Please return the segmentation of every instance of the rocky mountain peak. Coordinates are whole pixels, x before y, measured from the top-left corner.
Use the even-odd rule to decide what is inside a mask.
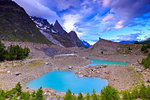
[[[75,31],[71,31],[70,33],[69,31],[69,34],[73,43],[78,47],[83,47],[83,45],[79,38],[78,37]]]
[[[62,34],[67,33],[62,27],[59,23],[58,20],[56,20],[54,25],[53,30],[55,30],[58,34]]]

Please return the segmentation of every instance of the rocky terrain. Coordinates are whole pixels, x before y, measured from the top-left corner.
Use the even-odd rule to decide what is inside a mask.
[[[101,39],[91,47],[90,47],[89,51],[90,50],[93,55],[96,55],[107,54],[105,55],[110,54],[120,54],[131,55],[129,54],[133,55],[136,55],[141,54],[140,50],[142,46],[143,45],[130,44],[120,43],[114,42],[107,40]]]
[[[95,44],[89,48],[83,48],[85,43],[87,45],[85,41],[81,41],[77,36],[76,32],[72,31],[68,33],[64,30],[57,20],[54,25],[49,23],[46,19],[35,17],[29,17],[24,10],[24,9],[19,6],[14,2],[10,0],[0,0],[0,38],[4,41],[2,41],[6,46],[13,45],[19,45],[22,47],[26,47],[30,48],[30,54],[28,58],[23,60],[12,61],[8,61],[0,62],[0,88],[7,90],[11,89],[17,84],[15,83],[21,82],[24,91],[31,91],[33,90],[26,86],[26,83],[32,80],[37,78],[46,73],[56,70],[68,70],[72,71],[80,77],[80,78],[85,77],[97,77],[107,79],[110,85],[114,87],[119,91],[131,88],[143,83],[145,84],[149,84],[150,70],[145,68],[136,61],[141,61],[142,57],[143,58],[147,56],[141,52],[142,44],[130,44],[118,43],[102,39],[101,39]],[[128,65],[104,65],[86,66],[91,63],[90,58],[94,59],[115,61],[128,62],[133,63]],[[59,93],[55,92],[53,96],[63,96],[65,93]]]
[[[43,32],[43,36],[44,34],[46,38],[47,36],[47,39],[57,45],[67,47],[83,47],[83,45],[79,38],[78,37],[75,31],[72,31],[68,33],[65,31],[59,23],[57,19],[55,23],[54,24],[54,25],[49,23],[47,20],[47,19],[36,17],[31,16],[30,18],[34,21],[37,27],[41,32],[42,34]]]
[[[13,45],[17,44],[22,46],[23,47],[27,46],[29,47],[31,51],[30,56],[26,59],[22,61],[9,61],[0,63],[0,84],[1,82],[0,87],[4,89],[9,89],[13,87],[16,83],[20,81],[22,83],[24,91],[25,90],[30,90],[25,85],[25,83],[36,78],[45,73],[47,73],[54,70],[71,70],[75,72],[79,77],[98,77],[103,78],[108,80],[110,85],[121,91],[122,90],[130,88],[142,83],[146,83],[149,78],[149,70],[144,69],[143,66],[139,65],[136,60],[141,60],[144,56],[145,55],[141,55],[135,56],[134,54],[124,56],[124,54],[117,54],[119,55],[113,54],[106,54],[108,55],[103,54],[98,57],[92,56],[85,54],[85,50],[88,54],[90,49],[78,48],[68,48],[62,47],[55,45],[42,44],[23,42],[13,42],[3,41],[3,44],[4,42],[6,46],[13,44]],[[88,67],[86,66],[92,62],[88,59],[92,57],[94,57],[101,60],[107,60],[120,61],[129,62],[133,63],[129,65],[102,65],[90,66]],[[76,54],[74,55],[70,55],[58,56],[56,55],[60,55],[61,54]]]

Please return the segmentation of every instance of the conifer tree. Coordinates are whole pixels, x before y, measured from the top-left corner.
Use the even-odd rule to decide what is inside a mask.
[[[36,95],[36,100],[44,100],[43,96],[43,92],[42,87],[40,87],[37,92]]]

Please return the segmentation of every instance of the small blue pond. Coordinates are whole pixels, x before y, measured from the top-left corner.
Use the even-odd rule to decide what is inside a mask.
[[[46,74],[45,74],[38,78],[27,83],[26,84],[27,86],[31,88],[36,89],[40,88],[42,85],[42,88],[49,88],[54,89],[58,92],[65,92],[69,89],[70,89],[72,93],[80,93],[78,92],[87,93],[92,93],[92,91],[94,88],[96,92],[100,92],[103,87],[107,86],[108,82],[107,80],[99,78],[93,77],[88,77],[78,78],[77,74],[76,76],[72,71],[53,71],[51,72],[50,72]]]
[[[95,59],[88,59],[93,62],[87,66],[100,65],[125,65],[132,64],[128,62],[124,62],[112,61],[108,61]]]

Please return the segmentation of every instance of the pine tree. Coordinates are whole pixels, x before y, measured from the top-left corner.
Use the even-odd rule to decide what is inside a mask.
[[[4,90],[0,89],[0,100],[5,100],[5,98],[6,94],[5,94]]]
[[[20,96],[22,92],[22,87],[19,81],[16,85],[15,90],[17,91],[17,95]]]
[[[119,100],[120,99],[119,96],[118,91],[114,88],[113,88],[109,85],[105,87],[103,87],[105,88],[101,90],[101,99],[104,100]]]
[[[19,100],[17,99],[18,97],[16,93],[15,95],[12,95],[14,96],[9,99],[11,100]]]
[[[73,97],[71,91],[68,89],[65,96],[64,95],[64,100],[73,100]]]
[[[32,98],[31,100],[36,100],[36,95],[35,91],[31,94]]]
[[[30,100],[30,93],[28,92],[22,92],[20,98],[20,100]]]
[[[123,100],[132,100],[131,95],[129,91],[124,91],[122,95],[123,95]]]
[[[84,100],[82,93],[80,92],[78,96],[78,100]]]
[[[42,87],[40,87],[37,92],[36,95],[36,100],[44,100]]]
[[[86,100],[90,100],[90,97],[89,93],[87,93],[86,98]]]
[[[98,100],[96,93],[96,92],[93,88],[92,100]]]
[[[4,61],[6,58],[6,52],[4,44],[0,41],[0,61]]]

